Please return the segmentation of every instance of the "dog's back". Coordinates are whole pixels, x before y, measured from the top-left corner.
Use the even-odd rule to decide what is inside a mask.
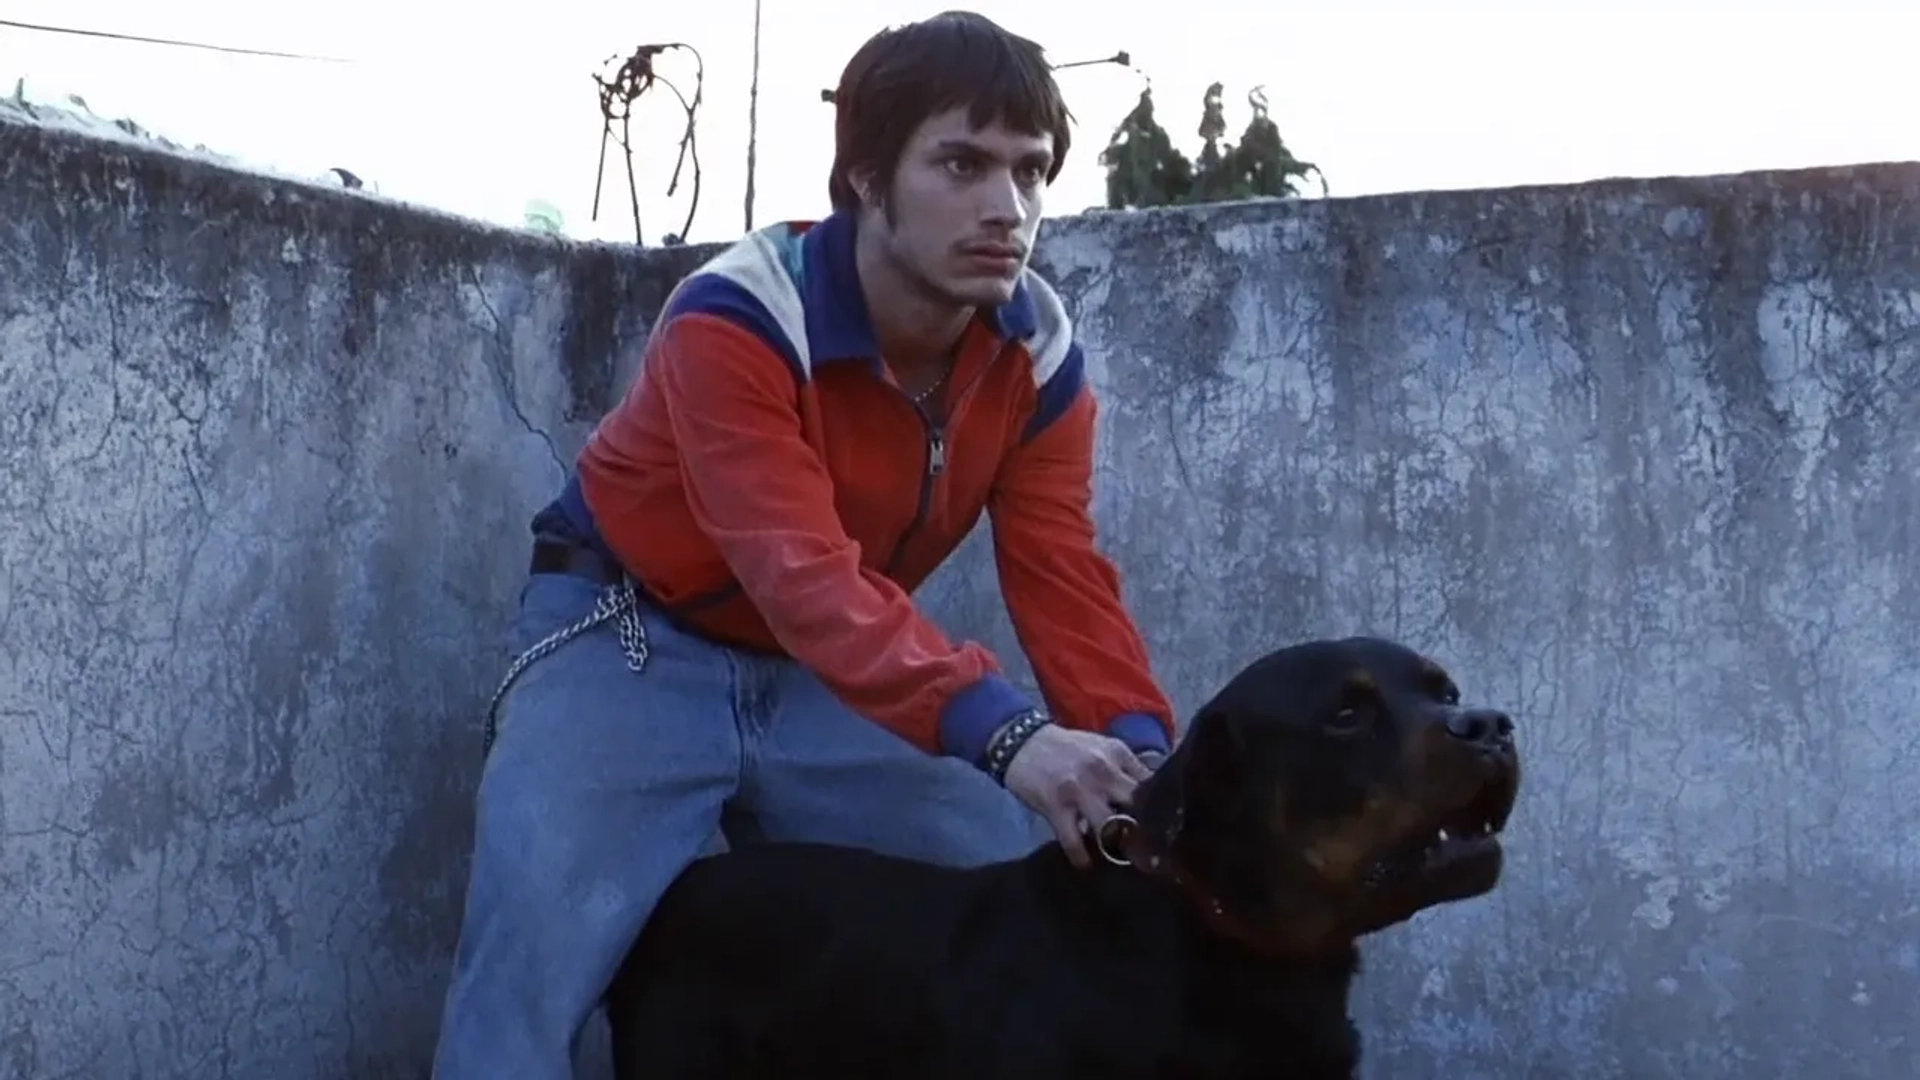
[[[1122,867],[1075,870],[1051,843],[1024,860],[961,871],[824,844],[758,844],[695,863],[665,896],[608,994],[617,1076],[656,1078],[860,1077],[864,1080],[975,1080],[984,1076],[1189,1080],[1257,1075],[1284,1062],[1303,1080],[1348,1077],[1355,1049],[1345,1010],[1351,959],[1283,973],[1196,938],[1181,899]],[[1326,1071],[1300,1071],[1308,1059],[1326,1061]]]
[[[949,957],[952,944],[939,930],[964,923],[964,911],[994,889],[994,872],[948,869],[829,844],[755,844],[696,862],[667,891],[608,994],[617,1075],[657,1077],[793,1077],[796,1057],[843,1076],[885,1076],[892,1062],[937,1059],[941,1004],[922,989]],[[857,1029],[861,1037],[822,1039],[830,1031],[851,1035]]]

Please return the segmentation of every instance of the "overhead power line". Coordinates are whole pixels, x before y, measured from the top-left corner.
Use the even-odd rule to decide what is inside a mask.
[[[36,32],[103,39],[178,48],[183,48],[231,54],[327,63],[353,63],[350,59],[210,44],[182,40],[151,37],[68,27],[53,26],[0,19],[0,27]]]

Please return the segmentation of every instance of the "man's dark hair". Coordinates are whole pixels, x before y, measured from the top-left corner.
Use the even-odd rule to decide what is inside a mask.
[[[921,21],[883,30],[868,40],[848,62],[834,95],[836,111],[836,155],[828,184],[834,210],[856,209],[861,202],[847,175],[852,168],[871,168],[882,180],[891,180],[909,136],[930,116],[965,106],[975,130],[996,122],[1024,134],[1053,136],[1053,159],[1047,182],[1058,176],[1070,144],[1070,116],[1042,47],[971,11],[948,11]]]

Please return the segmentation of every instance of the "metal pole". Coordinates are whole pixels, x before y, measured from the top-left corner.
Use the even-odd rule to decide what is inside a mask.
[[[760,64],[761,24],[761,0],[754,0],[754,11],[752,71],[749,100],[749,127],[746,168],[746,185],[744,201],[745,233],[752,233],[754,226],[755,180],[757,148],[757,105]]]

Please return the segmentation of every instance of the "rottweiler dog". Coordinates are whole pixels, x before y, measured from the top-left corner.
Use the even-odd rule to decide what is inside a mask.
[[[1053,842],[1022,859],[973,869],[946,868],[840,847],[796,843],[749,845],[693,864],[666,894],[608,992],[617,1075],[662,1080],[842,1078],[853,1080],[1354,1078],[1361,1046],[1347,1007],[1361,937],[1438,905],[1488,894],[1502,875],[1502,836],[1521,778],[1512,721],[1500,710],[1467,706],[1442,666],[1393,641],[1358,638],[1311,642],[1273,652],[1248,665],[1198,711],[1174,752],[1097,837],[1106,861],[1076,870]]]

